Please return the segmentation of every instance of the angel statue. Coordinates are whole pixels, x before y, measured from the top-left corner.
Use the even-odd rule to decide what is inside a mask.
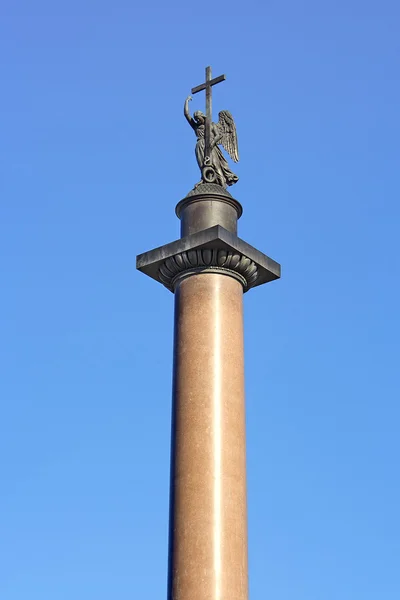
[[[195,132],[197,139],[195,150],[196,157],[198,165],[202,173],[202,179],[195,187],[205,182],[209,183],[214,182],[225,188],[234,184],[238,181],[238,176],[233,173],[229,168],[227,161],[218,145],[222,145],[235,163],[239,161],[236,127],[232,116],[229,111],[223,111],[219,112],[219,123],[211,123],[211,138],[209,144],[210,151],[209,152],[210,156],[205,156],[205,151],[206,145],[205,141],[206,117],[203,112],[197,111],[191,116],[189,110],[189,103],[193,98],[189,96],[185,99],[184,110],[184,114],[188,122]]]

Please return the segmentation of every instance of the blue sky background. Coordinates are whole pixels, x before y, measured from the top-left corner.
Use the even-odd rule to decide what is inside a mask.
[[[250,580],[251,600],[396,600],[400,597],[399,362],[399,312],[400,8],[394,0],[223,2],[218,3],[97,1],[3,0],[0,11],[1,144],[0,269],[2,279],[0,334],[0,596],[2,600],[157,599],[166,597],[167,536],[173,295],[135,270],[135,255],[179,237],[179,224],[173,208],[198,179],[193,136],[182,115],[182,104],[191,87],[203,81],[205,65],[212,64],[214,74],[227,73],[227,81],[214,90],[214,110],[229,109],[237,122],[241,160],[237,168],[240,180],[233,193],[245,205],[239,235],[283,264],[283,279],[245,295]],[[190,108],[203,108],[203,99],[196,96]]]

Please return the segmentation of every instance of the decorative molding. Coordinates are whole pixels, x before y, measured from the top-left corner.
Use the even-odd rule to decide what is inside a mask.
[[[225,197],[232,198],[232,196],[226,189],[219,185],[215,183],[200,183],[189,192],[186,196],[187,199],[191,197],[208,195],[215,196],[221,196]]]
[[[244,255],[228,250],[223,249],[203,248],[184,251],[166,259],[160,267],[158,273],[159,279],[168,289],[173,290],[178,282],[187,277],[193,274],[197,274],[201,272],[214,272],[228,275],[240,281],[245,291],[251,288],[256,282],[258,275],[258,269],[256,263]]]
[[[279,264],[238,237],[232,232],[219,225],[213,226],[196,232],[137,256],[136,263],[137,269],[174,292],[175,277],[182,273],[189,275],[194,272],[203,272],[207,269],[213,272],[220,272],[235,277],[241,281],[245,291],[275,280],[280,278],[281,269]]]

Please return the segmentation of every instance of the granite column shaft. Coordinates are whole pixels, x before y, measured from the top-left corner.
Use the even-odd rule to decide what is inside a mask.
[[[171,487],[170,528],[169,600],[248,600],[247,556],[245,425],[243,342],[243,288],[239,281],[226,275],[215,273],[201,273],[185,278],[179,283],[175,292],[175,320]]]

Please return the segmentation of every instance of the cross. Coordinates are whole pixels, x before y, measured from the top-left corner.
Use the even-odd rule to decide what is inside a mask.
[[[206,112],[205,135],[205,157],[210,157],[211,153],[211,134],[212,112],[212,86],[221,82],[225,80],[227,76],[223,75],[219,76],[213,79],[211,77],[211,68],[209,65],[206,69],[206,81],[202,84],[191,89],[191,93],[195,94],[201,91],[206,90]]]

